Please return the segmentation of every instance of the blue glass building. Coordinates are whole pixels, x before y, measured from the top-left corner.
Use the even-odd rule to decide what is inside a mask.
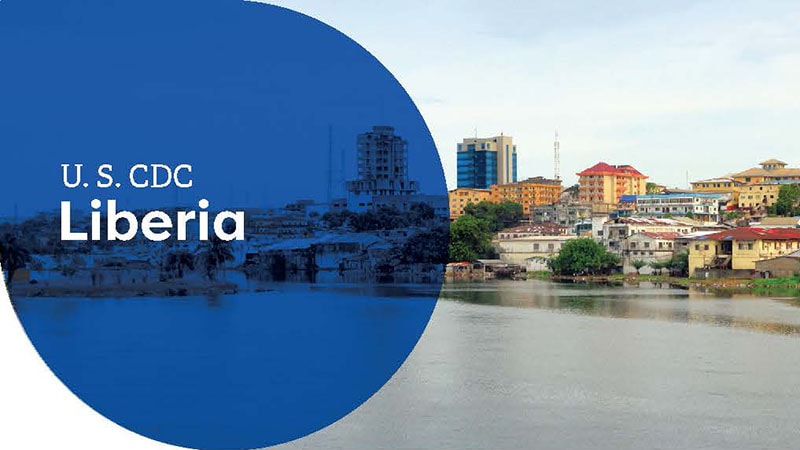
[[[457,145],[457,187],[487,189],[494,184],[505,184],[517,182],[517,167],[516,148],[510,136],[501,135],[496,137],[488,138],[467,138]]]

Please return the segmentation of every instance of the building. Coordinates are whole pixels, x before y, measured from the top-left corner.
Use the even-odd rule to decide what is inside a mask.
[[[682,236],[678,233],[674,232],[649,232],[645,231],[631,235],[624,239],[622,244],[623,268],[624,273],[638,272],[632,264],[633,261],[641,261],[647,264],[666,261],[670,260],[674,253],[675,240]],[[642,273],[651,273],[653,268],[643,268],[638,271]]]
[[[770,159],[759,163],[760,167],[748,169],[742,172],[737,173],[731,176],[735,181],[744,184],[755,184],[769,182],[792,181],[790,182],[800,183],[800,168],[789,168],[785,162],[774,159]]]
[[[702,193],[718,194],[733,193],[738,193],[740,189],[744,184],[729,177],[719,177],[691,182],[692,190],[693,192]]]
[[[608,250],[619,255],[623,255],[625,248],[624,244],[629,236],[639,233],[647,232],[654,233],[668,233],[687,234],[696,230],[697,223],[689,219],[659,218],[626,217],[608,221],[603,224],[600,234],[601,241]]]
[[[739,208],[748,210],[752,212],[763,211],[777,202],[779,192],[781,187],[786,184],[795,184],[795,181],[763,181],[746,185],[742,187],[739,197]]]
[[[757,223],[751,223],[751,226],[762,228],[800,228],[800,217],[764,217]]]
[[[635,201],[636,205],[636,210],[639,215],[652,216],[657,216],[674,215],[690,217],[703,222],[719,222],[720,216],[720,210],[719,206],[722,196],[717,194],[687,193],[674,193],[672,194],[661,194],[637,196]]]
[[[492,201],[498,203],[506,201],[515,202],[522,205],[524,216],[530,215],[532,207],[537,206],[558,203],[562,189],[560,180],[547,179],[542,177],[535,177],[518,182],[506,184],[496,184],[491,186],[491,193]]]
[[[531,208],[531,223],[535,224],[552,222],[571,229],[584,220],[592,218],[592,209],[590,205],[571,203],[555,203],[555,204],[536,206]]]
[[[755,263],[755,270],[757,275],[762,278],[788,278],[800,275],[800,250],[783,256],[757,261]]]
[[[735,274],[749,276],[756,268],[756,261],[774,258],[795,252],[800,249],[800,229],[784,228],[776,228],[770,229],[750,227],[743,227],[710,234],[696,238],[689,244],[689,276],[697,276],[701,270],[731,271]]]
[[[459,188],[449,191],[448,198],[450,219],[455,220],[464,214],[464,208],[469,204],[476,204],[485,201],[492,201],[492,194],[491,190],[485,189],[463,188]]]
[[[346,187],[348,194],[348,206],[350,210],[357,211],[372,208],[379,205],[375,201],[376,197],[387,197],[410,196],[416,194],[418,190],[418,183],[408,179],[408,165],[407,142],[399,136],[394,134],[394,128],[390,126],[374,126],[371,132],[359,134],[357,138],[357,167],[358,179],[346,182]]]
[[[517,158],[516,147],[513,143],[512,137],[502,135],[489,138],[466,138],[457,145],[457,187],[484,189],[488,189],[491,185],[512,183],[517,181]]]
[[[527,237],[504,239],[495,239],[493,243],[500,256],[501,261],[511,264],[517,264],[525,267],[529,271],[536,271],[549,270],[547,264],[547,260],[558,253],[566,241],[577,238],[574,236],[527,236]]]
[[[538,224],[522,225],[502,230],[497,233],[497,239],[512,239],[535,236],[556,236],[572,234],[568,228],[554,223],[544,223]]]
[[[623,165],[615,166],[601,162],[577,174],[579,178],[579,201],[583,203],[601,206],[613,206],[618,205],[621,195],[646,195],[646,179],[648,178],[630,165]]]

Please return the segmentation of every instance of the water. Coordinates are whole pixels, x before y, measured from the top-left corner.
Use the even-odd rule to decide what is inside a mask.
[[[262,285],[262,291],[212,297],[140,298],[14,298],[14,307],[33,343],[53,371],[82,400],[112,420],[136,432],[161,441],[196,448],[250,448],[284,442],[320,429],[349,413],[379,389],[400,366],[418,340],[436,303],[430,286],[315,285],[284,283]]]
[[[723,296],[654,286],[634,288],[554,284],[540,281],[447,284],[425,335],[395,377],[361,408],[334,425],[315,434],[280,447],[285,450],[299,448],[377,448],[614,449],[625,448],[682,449],[796,448],[800,438],[800,310],[795,299],[771,299],[740,295]]]

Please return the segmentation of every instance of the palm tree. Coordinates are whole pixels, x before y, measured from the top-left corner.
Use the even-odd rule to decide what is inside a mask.
[[[16,237],[10,234],[6,234],[0,242],[0,264],[8,273],[7,285],[10,287],[13,281],[16,270],[25,267],[27,262],[31,260],[28,250],[20,246],[17,241]]]
[[[216,274],[220,267],[224,266],[227,261],[232,261],[235,259],[229,242],[224,241],[218,237],[214,236],[208,246],[198,256],[198,263],[203,265],[207,278],[213,282],[216,278]]]
[[[184,274],[184,268],[191,270],[195,270],[195,258],[188,250],[175,250],[166,255],[164,270],[173,274],[177,274],[177,278],[183,278]]]

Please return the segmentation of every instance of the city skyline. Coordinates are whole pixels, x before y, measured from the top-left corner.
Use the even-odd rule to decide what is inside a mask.
[[[441,156],[449,189],[456,188],[456,143],[476,132],[479,136],[511,135],[519,149],[519,178],[553,175],[553,133],[559,131],[561,146],[561,174],[565,187],[577,182],[576,173],[598,161],[633,165],[649,175],[652,181],[672,187],[688,188],[688,182],[740,171],[743,164],[751,167],[771,156],[798,167],[800,150],[794,124],[798,111],[792,100],[800,93],[794,80],[800,72],[800,36],[794,25],[800,17],[800,5],[789,2],[722,2],[718,1],[653,4],[614,2],[600,9],[586,1],[557,4],[546,2],[407,2],[391,7],[395,21],[375,21],[383,4],[357,5],[351,0],[329,4],[300,0],[283,0],[276,3],[322,19],[362,44],[395,74],[414,99],[428,123]],[[441,28],[442,20],[458,24],[457,31]],[[406,32],[411,24],[416,32]]]

